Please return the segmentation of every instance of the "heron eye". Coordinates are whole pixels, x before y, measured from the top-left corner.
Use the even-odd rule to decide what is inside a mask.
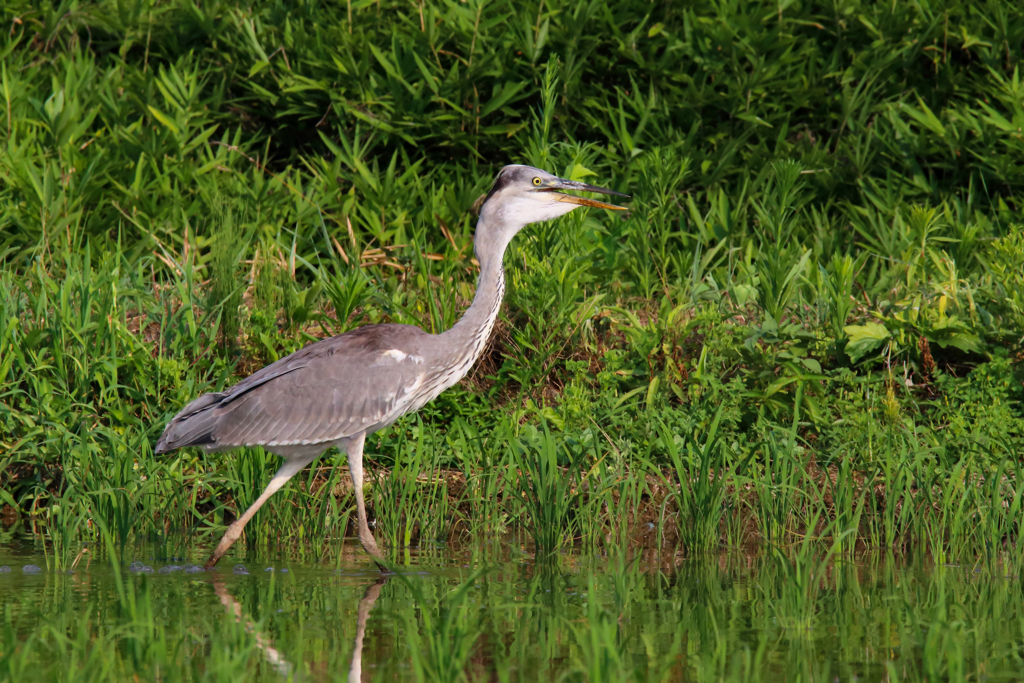
[[[533,177],[533,185],[536,186],[540,186],[542,181],[539,177],[535,177],[534,179]]]

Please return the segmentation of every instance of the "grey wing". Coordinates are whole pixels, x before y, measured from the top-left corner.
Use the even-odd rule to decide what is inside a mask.
[[[218,447],[256,444],[274,446],[309,444],[333,441],[390,423],[422,381],[423,366],[407,357],[401,361],[378,354],[360,354],[342,359],[326,358],[264,384],[217,410],[220,414],[214,436]]]
[[[157,447],[158,453],[189,445],[204,445],[212,451],[246,445],[285,446],[326,443],[385,426],[407,411],[425,380],[427,367],[419,353],[419,340],[429,335],[416,328],[388,325],[361,328],[351,333],[313,344],[261,370],[222,393],[203,396],[187,406],[167,427]]]

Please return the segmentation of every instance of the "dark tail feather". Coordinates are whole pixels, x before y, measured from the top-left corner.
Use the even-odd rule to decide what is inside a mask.
[[[169,422],[155,448],[157,454],[164,453],[184,447],[196,445],[206,445],[215,443],[214,430],[219,420],[219,416],[215,414],[215,409],[224,397],[224,393],[210,393],[202,396],[189,404]]]

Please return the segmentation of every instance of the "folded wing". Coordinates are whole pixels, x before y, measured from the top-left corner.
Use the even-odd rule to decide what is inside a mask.
[[[421,354],[429,335],[415,327],[402,325],[372,325],[315,343],[262,369],[224,392],[206,394],[186,406],[168,425],[157,446],[157,453],[192,445],[202,445],[211,450],[222,450],[244,445],[287,446],[327,443],[390,424],[413,404],[418,389],[423,386],[429,366]]]

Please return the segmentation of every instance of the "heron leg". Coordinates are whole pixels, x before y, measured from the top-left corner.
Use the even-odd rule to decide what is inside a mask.
[[[258,499],[234,522],[229,526],[214,552],[204,566],[208,569],[214,567],[231,546],[241,535],[246,524],[265,502],[291,478],[300,471],[316,457],[316,455],[310,455],[291,459],[287,458]]]
[[[381,569],[385,569],[382,563],[384,558],[376,543],[375,539],[368,525],[364,499],[362,458],[365,439],[365,432],[351,438],[347,446],[347,451],[350,470],[353,482],[356,500],[358,523],[358,533],[361,544],[366,552],[370,554]]]

